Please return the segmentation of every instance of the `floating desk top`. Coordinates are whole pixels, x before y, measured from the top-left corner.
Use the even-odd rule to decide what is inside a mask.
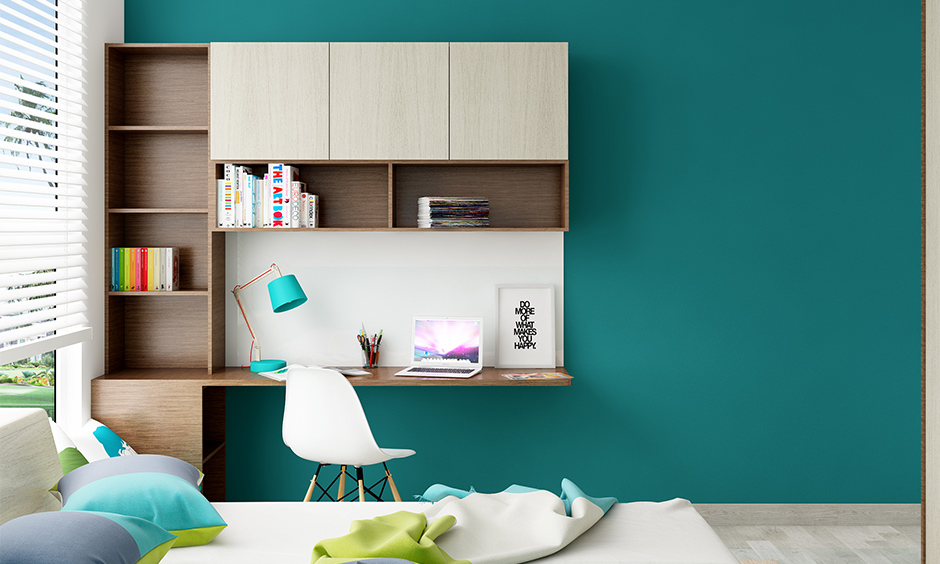
[[[372,374],[368,376],[347,376],[353,386],[571,386],[571,377],[565,378],[530,380],[511,380],[502,375],[509,373],[553,372],[567,373],[563,367],[536,369],[517,369],[486,367],[479,373],[469,378],[404,377],[393,375],[404,367],[381,367],[373,369],[364,369]],[[204,386],[283,386],[284,382],[278,381],[250,372],[247,368],[237,367],[227,367],[210,375],[202,368],[166,368],[126,369],[98,377],[97,380],[133,380],[137,381],[154,380],[197,382]]]

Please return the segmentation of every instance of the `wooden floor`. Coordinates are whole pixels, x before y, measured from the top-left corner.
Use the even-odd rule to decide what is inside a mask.
[[[920,526],[747,526],[712,526],[725,544],[739,560],[775,560],[780,564],[920,564]]]

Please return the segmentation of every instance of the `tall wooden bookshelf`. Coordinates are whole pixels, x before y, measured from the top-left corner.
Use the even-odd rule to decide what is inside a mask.
[[[211,331],[213,306],[215,284],[211,283],[213,257],[224,256],[224,249],[213,249],[213,242],[225,242],[208,234],[209,208],[205,193],[211,171],[207,165],[209,126],[208,45],[162,44],[106,45],[106,120],[105,253],[112,247],[180,247],[180,292],[125,292],[108,290],[105,302],[106,331],[105,340],[106,373],[138,368],[211,368],[222,365],[224,336]],[[107,283],[112,273],[108,259],[105,273]]]

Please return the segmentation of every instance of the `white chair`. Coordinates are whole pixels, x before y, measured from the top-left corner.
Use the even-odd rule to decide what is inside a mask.
[[[355,467],[360,501],[364,501],[364,492],[368,493],[379,502],[386,480],[396,501],[402,501],[385,461],[414,455],[416,451],[408,449],[382,449],[376,443],[356,392],[344,376],[335,370],[291,365],[286,373],[286,395],[282,432],[284,443],[299,457],[319,463],[303,501],[309,501],[317,484],[317,477],[322,467],[334,464],[341,465],[337,501],[343,501],[346,497],[344,490],[347,465]],[[364,486],[362,466],[382,463],[386,474],[369,488]],[[325,496],[333,500],[327,490],[332,487],[333,482],[327,488],[319,487]],[[382,488],[378,494],[371,491],[380,484]]]

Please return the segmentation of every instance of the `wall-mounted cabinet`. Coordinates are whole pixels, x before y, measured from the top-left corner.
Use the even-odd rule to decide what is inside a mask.
[[[211,49],[211,159],[222,161],[266,160],[568,160],[568,44],[564,43],[213,43]]]
[[[448,159],[448,43],[331,43],[330,48],[330,160],[390,159]]]
[[[330,129],[329,43],[213,43],[211,47],[211,158],[219,160],[258,159],[329,159]]]
[[[568,51],[566,43],[450,43],[450,159],[568,159]]]

